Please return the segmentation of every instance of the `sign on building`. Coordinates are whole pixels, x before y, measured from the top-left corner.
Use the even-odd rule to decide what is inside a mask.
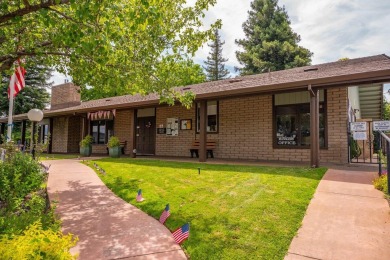
[[[351,122],[350,125],[351,131],[366,131],[367,129],[367,123],[365,122]]]
[[[356,140],[367,140],[367,132],[354,132],[353,135],[353,139]]]
[[[374,121],[373,124],[373,130],[376,131],[390,131],[390,121]]]

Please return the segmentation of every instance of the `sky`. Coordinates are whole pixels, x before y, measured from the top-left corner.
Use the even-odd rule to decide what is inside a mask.
[[[312,64],[317,64],[335,61],[343,57],[354,58],[380,54],[390,55],[390,0],[321,0],[317,1],[311,0],[279,0],[279,5],[284,6],[290,18],[292,29],[302,37],[299,44],[314,53],[312,57]],[[240,66],[234,53],[239,49],[234,40],[246,37],[242,30],[242,24],[247,20],[251,0],[217,0],[217,4],[206,12],[205,22],[206,26],[218,19],[222,19],[221,39],[226,42],[223,46],[223,56],[229,59],[226,66],[235,77],[234,67]],[[210,50],[206,43],[203,48],[199,49],[194,58],[195,62],[202,65]],[[64,82],[65,76],[55,72],[53,79],[56,85]]]

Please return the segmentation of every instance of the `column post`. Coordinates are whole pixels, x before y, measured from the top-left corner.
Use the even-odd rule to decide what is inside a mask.
[[[207,136],[207,101],[201,101],[200,104],[200,129],[199,136],[200,134],[199,157],[199,162],[206,162],[207,158],[207,152],[206,148]]]
[[[23,152],[26,148],[26,129],[27,121],[25,120],[24,119],[21,123],[21,145],[23,146],[22,150],[23,148]]]
[[[308,88],[310,95],[310,151],[311,149],[310,158],[311,164],[310,166],[314,168],[318,168],[319,166],[319,153],[320,155],[319,146],[319,93],[318,89],[314,90],[313,90],[309,84]]]

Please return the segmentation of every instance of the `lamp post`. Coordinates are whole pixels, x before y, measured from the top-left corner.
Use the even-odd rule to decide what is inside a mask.
[[[29,120],[32,121],[33,125],[31,126],[33,127],[32,132],[32,156],[34,160],[35,158],[35,133],[36,123],[41,121],[43,118],[43,112],[39,109],[30,109],[27,115]]]

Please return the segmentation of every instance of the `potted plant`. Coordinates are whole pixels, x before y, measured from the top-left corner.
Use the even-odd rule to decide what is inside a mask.
[[[87,135],[81,142],[80,140],[80,155],[85,156],[91,156],[92,152],[92,147],[93,137],[91,135]]]
[[[117,158],[119,158],[121,154],[121,151],[120,142],[118,138],[119,137],[113,136],[112,135],[109,139],[107,146],[108,146],[109,152],[110,157]]]

